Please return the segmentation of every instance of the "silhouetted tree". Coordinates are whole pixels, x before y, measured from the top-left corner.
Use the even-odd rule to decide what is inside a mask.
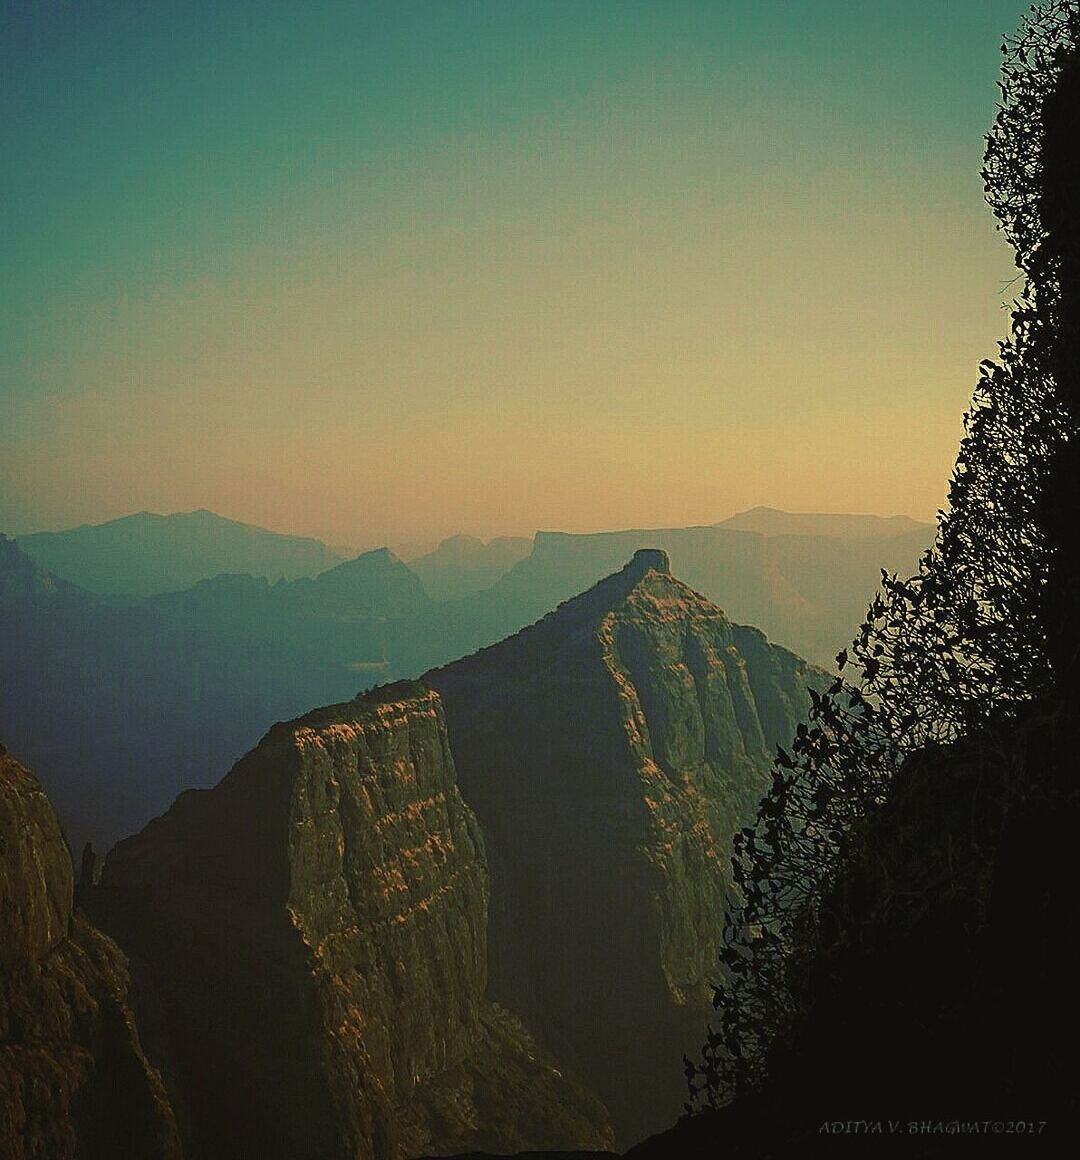
[[[1080,380],[1077,375],[1077,192],[1080,95],[1080,0],[1052,0],[1033,9],[1015,38],[1005,42],[999,113],[987,140],[984,174],[987,199],[1014,249],[1024,285],[996,360],[983,362],[935,543],[909,580],[886,575],[854,643],[838,655],[838,677],[825,695],[814,694],[810,721],[799,730],[790,753],[778,751],[772,784],[755,825],[738,836],[733,861],[735,883],[720,957],[724,976],[714,995],[718,1016],[698,1061],[685,1060],[692,1108],[725,1103],[762,1082],[769,1045],[797,1023],[808,1000],[797,983],[816,952],[819,900],[857,854],[866,821],[884,801],[891,779],[906,756],[925,745],[979,737],[991,722],[1001,725],[1052,688],[1076,684],[1080,651],[1080,579],[1071,550],[1080,498]]]

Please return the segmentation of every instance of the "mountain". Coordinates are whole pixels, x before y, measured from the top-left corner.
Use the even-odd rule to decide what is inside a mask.
[[[720,527],[582,535],[538,533],[531,552],[487,590],[436,603],[416,575],[387,549],[367,552],[312,577],[272,583],[264,577],[221,573],[181,591],[122,601],[96,596],[38,566],[12,541],[0,540],[0,662],[13,677],[0,686],[0,732],[40,773],[72,843],[107,845],[144,824],[185,788],[210,785],[276,721],[293,718],[313,705],[339,702],[374,684],[420,674],[513,634],[623,565],[636,549],[653,544],[668,551],[678,575],[740,622],[759,625],[770,638],[819,663],[828,664],[859,624],[882,567],[909,572],[925,543],[922,529],[881,540],[769,535]]]
[[[142,605],[175,624],[201,628],[230,639],[239,647],[259,647],[272,643],[283,648],[303,648],[302,633],[313,632],[319,639],[319,647],[328,646],[352,659],[357,646],[353,639],[362,624],[376,637],[375,626],[396,618],[416,616],[432,606],[418,579],[394,554],[383,548],[362,554],[314,577],[270,584],[265,578],[225,573],[202,581],[190,588],[148,598]],[[360,644],[360,656],[366,650],[384,651],[380,637],[378,643]],[[319,630],[312,622],[319,621],[330,632]]]
[[[502,643],[429,674],[436,692],[401,683],[274,727],[215,789],[184,792],[165,815],[110,852],[99,887],[85,891],[90,916],[134,957],[148,1007],[152,1051],[194,1155],[228,1154],[224,1139],[250,1141],[251,1154],[403,1157],[425,1151],[603,1147],[610,1142],[603,1100],[626,1141],[672,1119],[681,1099],[678,1054],[699,1042],[726,887],[731,833],[751,815],[767,779],[773,746],[787,742],[821,673],[673,579],[663,552],[640,552],[628,567]],[[316,579],[284,582],[229,576],[120,608],[40,570],[13,542],[0,540],[0,662],[17,677],[4,686],[0,715],[46,753],[51,778],[78,827],[95,835],[138,824],[179,788],[209,780],[208,766],[280,706],[333,680],[373,679],[344,663],[421,626],[432,609],[417,580],[389,552],[369,553]]]
[[[380,548],[360,555],[322,573],[313,579],[299,579],[285,590],[295,602],[324,612],[354,618],[361,616],[388,618],[414,615],[428,606],[430,601],[418,576],[387,548]]]
[[[0,746],[0,1155],[17,1160],[48,1156],[49,1160],[180,1160],[181,1148],[175,1117],[159,1073],[148,1061],[141,1045],[131,1001],[132,981],[127,960],[114,943],[92,926],[73,906],[73,866],[56,817],[37,780]]]
[[[910,534],[917,534],[928,539],[933,536],[934,526],[902,515],[887,517],[868,515],[829,513],[793,513],[767,507],[759,506],[735,515],[715,526],[732,530],[756,532],[766,536],[794,535],[805,536],[824,536],[842,539],[889,539]]]
[[[189,587],[200,580],[225,572],[264,576],[271,580],[312,576],[339,563],[342,558],[319,540],[279,534],[224,518],[206,510],[164,515],[142,512],[97,525],[86,525],[65,531],[36,533],[17,537],[21,549],[43,568],[92,592],[105,595],[145,596]]]
[[[0,729],[39,769],[75,848],[87,840],[106,845],[144,825],[184,788],[207,785],[256,742],[273,721],[293,717],[314,704],[334,702],[395,673],[388,655],[397,615],[431,605],[416,578],[388,552],[370,552],[312,579],[275,583],[248,576],[217,576],[189,589],[118,607],[46,572],[26,556],[13,541],[0,539],[0,664],[10,677],[0,688]]]
[[[663,551],[641,550],[625,568],[507,640],[424,676],[441,695],[463,795],[476,812],[485,835],[493,874],[491,945],[492,994],[519,1012],[553,1053],[576,1064],[611,1110],[619,1139],[630,1142],[672,1122],[686,1096],[677,1061],[700,1042],[708,1011],[727,888],[732,834],[755,815],[777,743],[787,745],[809,704],[809,686],[822,687],[829,677],[752,629],[733,624],[719,608],[673,576]]]
[[[440,699],[423,686],[401,682],[275,727],[213,790],[185,792],[165,815],[112,850],[88,905],[150,971],[176,1061],[172,1077],[187,1113],[183,1128],[192,1153],[212,1160],[239,1154],[293,1160],[393,1160],[432,1151],[603,1147],[611,1142],[605,1112],[598,1102],[566,1078],[515,1017],[487,998],[487,913],[490,885],[482,833],[457,788]]]
[[[580,534],[538,532],[531,552],[489,590],[439,607],[438,620],[426,634],[416,634],[399,648],[428,645],[428,666],[440,663],[434,651],[441,648],[443,657],[494,642],[526,625],[614,570],[640,548],[653,546],[668,552],[674,571],[695,589],[721,605],[736,621],[758,625],[768,636],[818,664],[832,667],[836,653],[854,637],[880,580],[881,568],[910,575],[934,534],[928,525],[880,539],[809,535],[771,535],[719,526]]]
[[[499,537],[486,542],[472,536],[458,535],[442,541],[435,550],[410,560],[409,567],[420,578],[427,593],[436,600],[452,600],[490,587],[532,550],[532,540],[520,537]]]

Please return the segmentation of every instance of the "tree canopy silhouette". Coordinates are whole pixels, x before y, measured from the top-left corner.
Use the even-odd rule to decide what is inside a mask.
[[[996,359],[983,361],[935,542],[911,579],[886,575],[852,646],[838,655],[838,677],[825,695],[814,695],[810,722],[800,727],[791,752],[778,751],[771,790],[763,801],[756,824],[738,836],[733,860],[735,889],[729,903],[715,1004],[718,1014],[698,1061],[685,1060],[692,1110],[724,1104],[763,1083],[768,1049],[797,1023],[810,999],[798,985],[820,942],[820,901],[858,855],[868,819],[879,810],[902,763],[919,749],[983,737],[1056,689],[1076,686],[1080,650],[1080,573],[1073,548],[1080,491],[1077,274],[1079,246],[1076,221],[1080,95],[1080,1],[1052,0],[1032,9],[1015,37],[1004,42],[1000,108],[987,140],[983,173],[987,200],[1014,249],[1024,284]]]

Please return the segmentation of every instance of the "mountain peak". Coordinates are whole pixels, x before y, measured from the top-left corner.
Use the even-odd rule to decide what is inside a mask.
[[[656,548],[643,548],[635,551],[633,556],[626,567],[626,571],[632,575],[643,577],[649,570],[669,575],[671,574],[671,568],[669,556],[664,550]]]
[[[732,835],[755,816],[776,744],[788,744],[809,703],[807,685],[820,679],[799,658],[767,641],[759,631],[732,624],[720,609],[671,573],[666,551],[640,547],[624,567],[510,638],[426,675],[425,680],[443,699],[450,747],[464,796],[477,813],[498,878],[502,903],[492,911],[493,986],[568,1048],[610,1110],[618,1133],[627,1140],[645,1138],[680,1106],[684,1081],[656,1061],[678,1055],[681,1029],[707,1020],[714,949],[721,939]],[[649,1010],[648,1034],[642,1035],[641,1011]],[[526,935],[517,916],[530,914]],[[626,1071],[612,1075],[613,1057]]]
[[[379,547],[358,554],[321,573],[315,580],[323,581],[332,576],[381,569],[396,569],[404,571],[408,568],[393,551],[387,547]]]

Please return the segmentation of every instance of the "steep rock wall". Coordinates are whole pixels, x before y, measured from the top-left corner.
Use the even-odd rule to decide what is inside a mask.
[[[168,813],[110,852],[92,905],[150,967],[163,1004],[191,1151],[199,1157],[232,1156],[238,1140],[248,1154],[292,1160],[404,1156],[477,1147],[493,1150],[602,1144],[609,1138],[604,1109],[561,1077],[514,1018],[485,999],[488,878],[480,827],[458,793],[439,698],[421,686],[402,683],[278,726],[213,790],[184,793]]]
[[[130,1002],[131,981],[127,961],[115,944],[73,910],[73,866],[56,817],[36,779],[0,747],[0,1155],[7,1160],[180,1160],[181,1147],[175,1119],[159,1075],[144,1057]]]

